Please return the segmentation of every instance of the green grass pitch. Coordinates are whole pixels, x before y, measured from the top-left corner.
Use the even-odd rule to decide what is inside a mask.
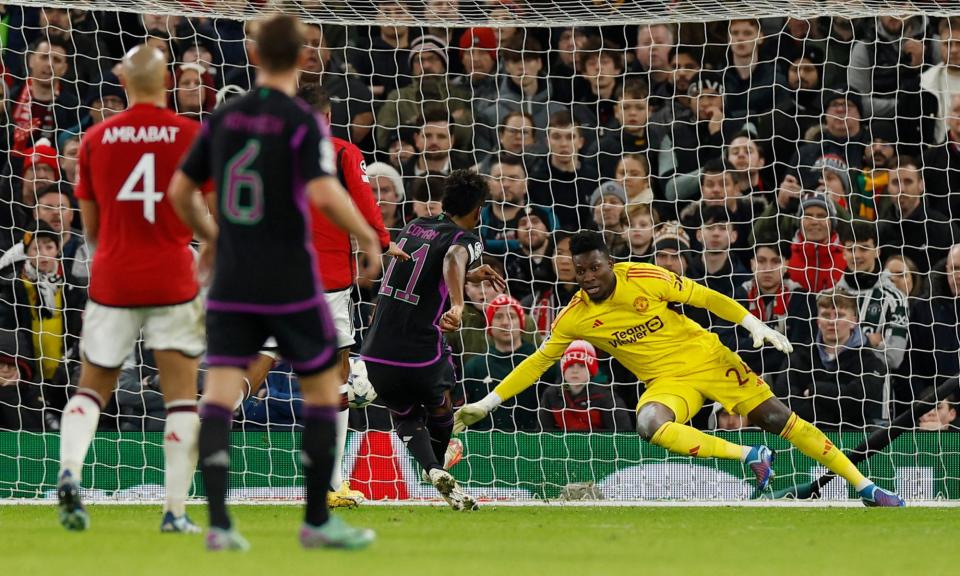
[[[58,525],[54,506],[0,506],[0,564],[3,574],[31,576],[53,574],[81,575],[256,576],[319,574],[333,576],[388,575],[393,576],[447,574],[452,576],[549,575],[722,575],[727,574],[944,575],[957,573],[960,514],[959,509],[914,509],[686,507],[486,507],[477,513],[455,513],[440,507],[368,507],[341,512],[349,521],[376,528],[379,539],[371,549],[358,552],[300,550],[295,536],[302,511],[296,506],[234,506],[236,523],[254,547],[249,553],[205,553],[201,536],[162,535],[158,532],[159,510],[156,506],[90,505],[91,529],[84,533],[68,533]],[[206,520],[202,506],[190,506],[190,514],[199,522]]]

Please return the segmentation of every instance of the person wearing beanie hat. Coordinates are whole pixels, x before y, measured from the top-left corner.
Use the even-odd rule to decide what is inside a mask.
[[[859,95],[851,92],[829,88],[823,90],[822,130],[820,141],[801,144],[793,158],[787,164],[791,166],[810,167],[821,157],[827,154],[834,154],[842,158],[850,169],[856,170],[862,168],[864,151],[870,144],[870,137],[864,125],[861,99]]]
[[[370,185],[378,203],[384,225],[390,232],[392,237],[396,236],[405,223],[404,212],[405,198],[403,181],[399,173],[389,164],[382,162],[376,162],[366,167],[366,173],[370,181]]]
[[[637,405],[637,432],[643,440],[685,457],[714,458],[739,461],[754,474],[758,491],[766,489],[772,477],[774,452],[764,445],[743,446],[703,432],[688,424],[708,399],[722,403],[725,408],[744,416],[768,433],[779,435],[805,454],[846,480],[859,494],[867,506],[902,507],[905,502],[894,493],[877,487],[819,430],[780,401],[766,382],[746,365],[738,354],[722,343],[718,336],[685,316],[687,307],[703,308],[723,320],[737,324],[750,334],[754,348],[769,344],[785,355],[793,353],[793,346],[785,335],[770,327],[731,298],[655,265],[632,263],[614,264],[599,232],[587,231],[574,235],[571,248],[580,292],[553,322],[550,337],[485,397],[467,404],[455,413],[455,432],[497,415],[498,407],[533,388],[547,368],[555,366],[574,341],[583,339],[600,348],[647,386]]]
[[[541,399],[540,422],[545,431],[585,432],[598,431],[630,431],[629,409],[611,387],[593,383],[592,379],[597,376],[598,368],[597,354],[592,344],[584,340],[578,340],[571,343],[561,359],[562,386],[548,386]]]
[[[446,73],[448,66],[447,44],[443,39],[432,35],[423,35],[414,40],[411,44],[408,55],[408,61],[412,74],[416,77],[427,75],[442,75]]]
[[[663,223],[656,229],[653,242],[654,263],[680,276],[699,277],[695,263],[692,261],[689,236],[682,226],[678,222],[673,221]]]
[[[812,176],[818,177],[817,185],[814,189],[822,192],[837,206],[849,209],[853,187],[849,169],[844,159],[837,154],[826,154],[817,159],[812,168]]]
[[[60,169],[57,151],[48,139],[40,138],[34,146],[24,151],[21,173],[21,193],[22,201],[28,208],[36,205],[36,191],[56,183],[60,180]]]
[[[823,194],[817,193],[808,196],[801,201],[800,214],[800,228],[793,240],[791,248],[791,256],[788,262],[788,276],[805,290],[812,292],[819,292],[833,287],[841,278],[846,267],[846,263],[837,231],[837,210],[833,202]]]
[[[459,41],[459,57],[464,73],[455,80],[455,84],[465,89],[480,103],[492,103],[498,98],[497,79],[498,53],[498,43],[496,33],[492,28],[476,27],[468,30],[461,37]]]
[[[97,124],[126,109],[127,105],[127,96],[119,78],[111,72],[105,72],[102,81],[92,88],[85,103],[90,109],[90,121],[87,127]]]
[[[501,294],[486,306],[487,329],[489,352],[485,355],[476,356],[467,362],[464,368],[464,385],[465,399],[469,402],[477,401],[485,396],[522,361],[535,352],[536,348],[532,343],[523,339],[526,314],[520,303],[510,295]],[[540,395],[534,386],[517,396],[515,404],[511,403],[507,410],[494,414],[493,419],[482,423],[480,429],[492,429],[505,431],[522,430],[533,431],[539,428],[538,412]],[[556,382],[559,378],[558,367],[553,364],[542,378],[544,382]]]

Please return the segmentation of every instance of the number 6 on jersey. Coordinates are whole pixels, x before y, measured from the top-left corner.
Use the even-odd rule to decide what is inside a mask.
[[[165,193],[156,191],[155,176],[155,153],[144,153],[124,182],[116,198],[121,201],[143,201],[143,217],[152,224],[156,222],[156,204],[162,201]]]

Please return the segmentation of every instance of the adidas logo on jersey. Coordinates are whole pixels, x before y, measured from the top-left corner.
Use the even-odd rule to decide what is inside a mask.
[[[603,325],[604,324],[602,320],[598,319],[596,319],[593,323],[592,327],[595,328],[597,328]]]

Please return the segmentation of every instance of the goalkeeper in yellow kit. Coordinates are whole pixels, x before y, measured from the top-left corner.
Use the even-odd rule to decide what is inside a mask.
[[[785,336],[766,326],[731,298],[654,265],[628,263],[614,264],[600,234],[585,231],[572,237],[571,248],[579,291],[555,320],[550,338],[482,400],[465,406],[454,415],[456,432],[483,419],[501,403],[528,388],[559,359],[572,341],[582,339],[609,353],[647,385],[637,407],[638,432],[643,439],[678,454],[742,460],[756,476],[758,488],[765,489],[772,475],[773,452],[766,446],[742,447],[684,424],[701,409],[706,398],[719,402],[729,411],[749,417],[750,422],[771,433],[779,434],[802,452],[853,484],[867,506],[904,506],[902,499],[865,478],[848,458],[816,427],[801,419],[774,396],[767,384],[715,336],[678,311],[679,304],[703,307],[723,319],[739,324],[751,333],[756,348],[767,342],[786,354],[793,350]]]

